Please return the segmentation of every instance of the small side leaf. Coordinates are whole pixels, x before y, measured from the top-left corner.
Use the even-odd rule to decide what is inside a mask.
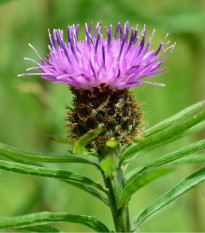
[[[130,199],[132,195],[142,187],[154,180],[161,177],[162,176],[167,174],[172,171],[174,170],[170,168],[162,168],[164,169],[159,169],[153,170],[139,174],[139,175],[134,177],[130,182],[126,184],[122,192],[121,199],[119,204],[119,208],[120,208],[127,204],[127,203]]]
[[[144,137],[147,137],[160,131],[184,119],[192,114],[196,111],[205,106],[205,100],[200,101],[188,107],[168,118],[164,120],[150,128],[146,130],[143,134]]]
[[[170,190],[161,196],[156,200],[141,213],[138,217],[134,219],[133,224],[134,229],[138,228],[141,224],[153,216],[153,215],[161,210],[170,203],[181,196],[181,195],[185,193],[196,186],[205,181],[205,168],[202,168],[186,178],[175,186],[175,187]]]
[[[95,130],[90,130],[89,132],[85,134],[78,140],[74,146],[74,153],[85,154],[90,154],[85,147],[87,144],[88,143],[94,139],[100,134],[102,133],[104,129],[93,129]]]
[[[109,232],[109,229],[100,221],[96,218],[92,216],[78,215],[71,215],[67,213],[63,212],[56,213],[46,212],[40,212],[42,213],[38,213],[21,216],[17,217],[13,217],[5,219],[0,220],[0,229],[17,229],[42,225],[59,222],[69,222],[78,223],[89,227],[93,229],[98,232]]]
[[[86,184],[93,187],[97,188],[102,191],[106,192],[106,190],[103,186],[84,176],[80,174],[76,173],[74,173],[58,169],[50,168],[39,167],[30,165],[21,164],[12,162],[4,161],[0,160],[0,169],[24,174],[38,176],[45,177],[56,178],[62,180],[66,180],[79,183]]]

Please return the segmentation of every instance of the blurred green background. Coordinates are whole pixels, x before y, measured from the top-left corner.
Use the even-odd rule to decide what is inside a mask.
[[[146,23],[147,31],[147,37],[155,27],[156,31],[152,43],[152,48],[156,49],[168,31],[172,45],[176,41],[175,50],[165,63],[170,71],[163,76],[155,78],[154,82],[166,83],[166,88],[146,85],[140,86],[134,89],[137,95],[137,99],[144,103],[145,117],[148,127],[195,102],[205,98],[205,0],[146,0],[142,1],[130,0],[0,0],[0,129],[0,141],[27,150],[38,152],[47,152],[66,155],[68,150],[67,146],[48,141],[47,135],[66,136],[66,130],[64,126],[64,118],[66,113],[65,105],[71,103],[71,95],[66,85],[47,82],[39,77],[25,77],[17,78],[17,74],[24,73],[26,68],[30,67],[31,63],[22,59],[25,57],[38,58],[28,44],[29,42],[36,48],[42,56],[46,56],[48,41],[47,29],[59,28],[66,30],[68,25],[81,23],[80,38],[84,38],[83,23],[102,21],[104,25],[112,24],[116,26],[117,22],[125,23],[127,19],[132,27],[138,24],[141,30]],[[110,211],[98,200],[84,192],[66,184],[49,179],[45,179],[11,173],[4,171],[0,171],[0,216],[12,216],[40,211],[66,211],[72,214],[80,214],[95,215],[113,229]],[[196,231],[201,232],[205,231],[205,186],[201,185],[185,195],[176,203],[144,225],[141,231],[146,232],[179,232]],[[152,183],[135,194],[130,203],[130,212],[132,216],[145,208],[148,204],[162,193],[196,169],[198,165],[186,165],[175,172]],[[131,163],[132,168],[153,158],[175,150],[205,136],[205,131],[154,151],[151,155],[144,156],[140,159]],[[95,177],[97,181],[101,182],[100,174],[91,166],[64,164],[62,168],[84,174],[90,177]],[[66,231],[89,231],[84,226],[71,224],[58,224]],[[60,165],[49,165],[55,167]]]

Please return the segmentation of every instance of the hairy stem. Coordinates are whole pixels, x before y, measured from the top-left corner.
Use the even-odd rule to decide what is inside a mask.
[[[124,186],[124,178],[123,173],[121,169],[117,169],[115,172],[113,177],[106,177],[104,173],[103,177],[104,175],[104,181],[107,188],[109,190],[108,195],[109,202],[115,227],[116,232],[130,232],[130,224],[128,207],[126,206],[122,208],[118,208],[120,199],[121,197],[122,190]]]

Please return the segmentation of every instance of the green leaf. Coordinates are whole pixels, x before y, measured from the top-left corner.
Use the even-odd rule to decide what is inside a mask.
[[[0,160],[0,169],[24,174],[38,176],[45,177],[56,178],[62,180],[75,182],[89,185],[99,189],[100,190],[105,192],[107,191],[103,186],[84,176],[80,174],[70,172],[58,169],[50,168],[39,167],[30,165],[21,164],[12,162],[4,161]]]
[[[158,147],[164,143],[165,142],[169,142],[170,139],[172,141],[174,137],[195,125],[205,119],[205,111],[202,112],[185,121],[174,126],[159,132],[157,134],[151,135],[151,136],[136,144],[130,146],[125,150],[122,153],[122,157],[120,163],[124,162],[127,159],[135,155],[139,152],[144,152],[154,148]]]
[[[179,166],[188,164],[199,163],[205,163],[205,154],[201,154],[203,155],[196,155],[184,158],[176,161],[170,162],[169,166],[170,165],[173,166]]]
[[[137,157],[141,156],[142,155],[152,149],[157,149],[155,148],[160,147],[169,143],[177,140],[184,137],[197,132],[203,129],[205,129],[205,121],[203,121],[184,131],[182,131],[176,135],[160,143],[155,145],[153,148],[149,149],[149,148],[145,151],[144,151],[137,153]]]
[[[74,151],[75,153],[84,154],[88,154],[92,155],[97,156],[97,154],[90,154],[87,150],[85,146],[91,141],[97,137],[98,135],[102,133],[104,129],[94,129],[89,131],[87,132],[89,133],[84,134],[76,143],[74,146]]]
[[[100,193],[96,190],[92,188],[87,185],[74,182],[66,180],[66,182],[75,186],[87,192],[96,197],[102,201],[107,205],[108,204],[108,200]],[[4,156],[7,158],[9,158],[15,161],[15,162],[19,162],[22,163],[27,164],[27,160],[18,159],[18,157],[21,157],[21,153],[20,153],[16,155],[18,155],[17,159],[16,160],[15,156],[11,157],[7,155]],[[30,157],[30,155],[27,156]],[[78,159],[77,157],[76,159]],[[31,165],[33,165],[32,163]],[[30,161],[29,162],[30,164]]]
[[[109,229],[100,221],[96,218],[92,216],[78,215],[71,215],[67,213],[63,212],[56,213],[46,212],[40,212],[42,213],[38,213],[21,216],[17,217],[13,217],[4,219],[0,219],[0,229],[17,229],[42,225],[51,223],[62,222],[70,222],[82,224],[91,228],[98,232],[109,232]]]
[[[160,211],[161,210],[170,203],[181,196],[181,195],[185,193],[196,186],[205,181],[205,168],[203,168],[189,176],[179,183],[173,188],[161,196],[150,205],[136,218],[135,219],[133,223],[133,227],[136,229],[137,228],[144,222],[150,218],[154,214]]]
[[[95,189],[91,187],[90,187],[87,185],[83,184],[70,181],[65,181],[68,183],[85,191],[89,193],[97,198],[103,202],[108,206],[109,206],[109,202],[107,198]]]
[[[160,147],[169,143],[177,140],[184,137],[197,132],[203,129],[205,129],[205,121],[204,121],[202,122],[201,122],[190,128],[184,131],[182,131],[176,135],[160,143],[155,145],[154,147],[150,149],[148,148],[147,150],[137,153],[137,157],[138,157],[142,155],[152,149],[156,149],[156,148]]]
[[[172,165],[171,161],[172,162],[176,160],[180,159],[191,154],[198,152],[205,149],[205,139],[200,141],[199,141],[183,148],[171,153],[161,157],[145,165],[136,171],[131,177],[129,177],[127,182],[131,182],[137,176],[141,173],[148,169],[154,168],[170,163],[170,165]]]
[[[199,109],[205,106],[205,100],[198,102],[186,108],[174,115],[164,120],[150,128],[146,130],[143,134],[144,137],[147,137],[160,131],[174,124],[179,122],[179,121],[183,120]]]
[[[21,161],[24,163],[28,163],[24,160],[33,161],[47,163],[81,163],[94,165],[98,167],[100,166],[95,162],[80,157],[74,156],[66,156],[50,155],[39,153],[29,152],[23,151],[17,148],[1,143],[0,144],[0,152],[4,154],[5,157],[7,155],[11,157],[21,159],[16,162]],[[33,165],[37,165],[39,164],[33,163],[31,164]]]
[[[205,139],[200,141],[199,141],[183,148],[169,154],[161,157],[149,163],[142,168],[138,173],[142,173],[141,172],[146,170],[150,168],[155,168],[164,165],[173,161],[179,159],[183,157],[191,154],[194,153],[198,152],[205,149]]]
[[[132,195],[142,187],[154,180],[162,176],[167,174],[172,171],[174,170],[170,168],[164,168],[162,169],[157,169],[146,172],[139,174],[136,176],[126,184],[122,192],[121,199],[120,198],[119,208],[121,208],[125,205],[127,204],[127,203],[130,199]]]
[[[180,138],[184,137],[197,132],[203,129],[205,129],[205,121],[203,121],[190,128],[184,131],[183,131],[175,136],[174,135],[173,140],[169,140],[171,141],[176,140]]]
[[[16,157],[12,155],[12,156],[7,153],[1,152],[0,154],[0,158],[2,158],[6,160],[8,160],[8,159],[15,162],[20,163],[31,165],[38,166],[40,167],[43,166],[43,165],[37,162],[33,161],[26,160],[18,157]]]

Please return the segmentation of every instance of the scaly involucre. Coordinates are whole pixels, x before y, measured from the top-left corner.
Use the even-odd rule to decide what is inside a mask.
[[[69,26],[67,34],[68,43],[64,42],[62,29],[53,30],[53,36],[49,33],[50,44],[47,58],[42,58],[33,46],[30,45],[34,50],[41,60],[41,63],[29,58],[24,58],[35,63],[35,67],[32,67],[26,70],[37,70],[37,73],[26,73],[21,75],[40,75],[45,79],[55,82],[68,84],[77,88],[81,88],[87,90],[91,90],[95,87],[97,87],[102,83],[104,83],[116,90],[121,90],[143,84],[164,85],[140,80],[143,78],[157,76],[167,72],[166,67],[160,68],[160,67],[165,60],[173,51],[175,44],[166,48],[169,42],[165,42],[168,35],[168,33],[156,51],[150,49],[150,45],[155,29],[152,33],[146,45],[145,40],[146,31],[145,27],[138,35],[138,28],[131,28],[131,34],[129,40],[129,23],[125,22],[124,30],[119,22],[112,38],[112,25],[110,25],[108,29],[105,25],[105,29],[107,36],[106,40],[103,38],[102,31],[102,23],[97,23],[97,24],[92,33],[91,34],[92,22],[88,27],[85,23],[85,31],[86,33],[85,40],[79,41],[78,39],[79,25]],[[171,51],[164,57],[162,56],[167,50]]]

